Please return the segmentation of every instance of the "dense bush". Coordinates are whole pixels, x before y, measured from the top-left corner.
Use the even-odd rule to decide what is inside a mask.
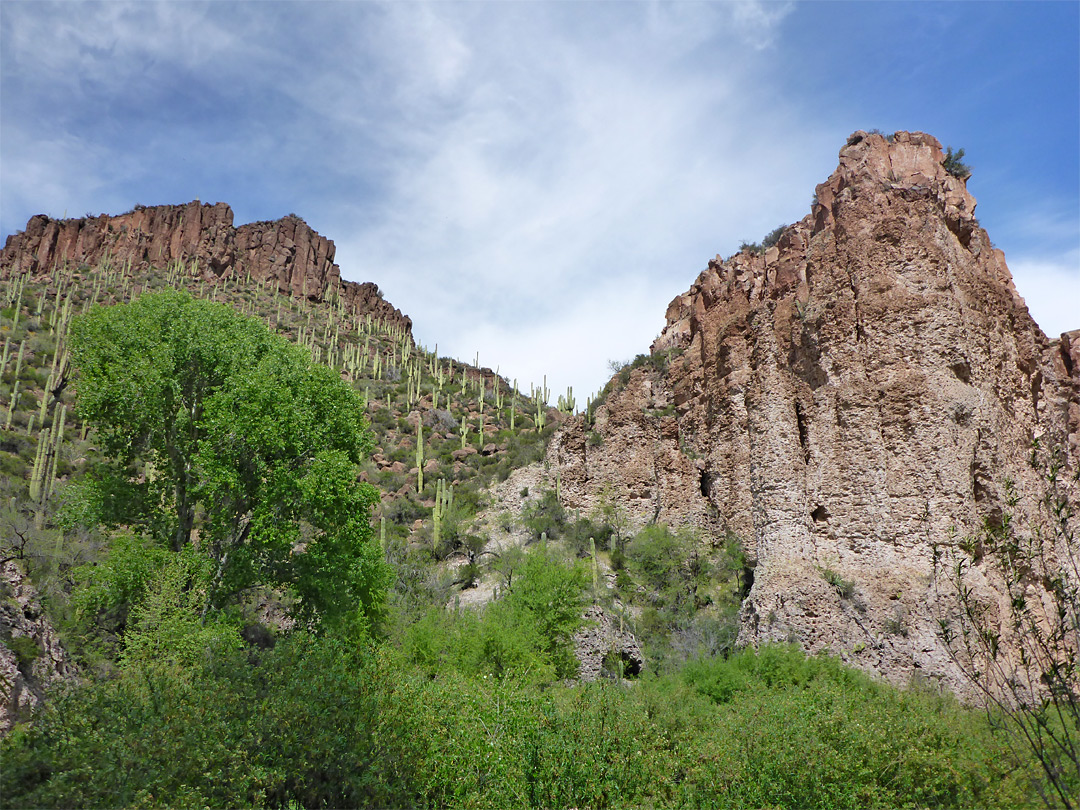
[[[420,667],[433,677],[449,669],[470,675],[489,675],[497,678],[514,677],[530,683],[547,683],[576,674],[577,664],[571,645],[572,634],[580,626],[586,582],[585,570],[577,563],[564,561],[546,548],[538,548],[520,558],[517,568],[509,571],[502,597],[486,606],[480,613],[469,610],[450,611],[434,606],[420,620],[404,629],[401,648],[406,660]]]
[[[962,147],[954,153],[951,146],[947,148],[946,156],[943,161],[943,166],[949,174],[960,179],[967,179],[971,174],[970,166],[962,162],[965,155],[965,151]]]
[[[560,538],[568,525],[568,518],[554,491],[548,490],[543,493],[540,499],[526,505],[523,511],[522,522],[529,532],[530,539],[535,542],[543,537],[552,540]]]
[[[612,564],[616,569],[616,585],[623,599],[641,606],[636,628],[652,668],[660,670],[702,653],[726,653],[733,648],[737,631],[737,611],[742,589],[740,575],[743,564],[740,546],[733,538],[717,549],[704,544],[696,533],[686,528],[674,533],[664,524],[647,526],[631,539],[624,552],[612,551]]]
[[[432,673],[413,669],[385,651],[349,646],[328,638],[296,636],[258,654],[229,653],[214,657],[186,673],[150,666],[58,695],[31,729],[21,729],[1,743],[0,800],[4,807],[231,806],[296,807],[721,807],[864,808],[873,807],[1013,807],[1030,804],[1028,764],[1017,762],[993,735],[983,716],[921,691],[898,692],[826,659],[803,659],[800,652],[780,649],[697,664],[674,677],[644,681],[631,690],[607,683],[538,689],[514,680],[464,676],[448,667]],[[714,701],[724,671],[738,684]]]

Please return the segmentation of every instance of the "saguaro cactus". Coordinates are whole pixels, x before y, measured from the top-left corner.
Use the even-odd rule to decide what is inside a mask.
[[[8,412],[5,423],[5,429],[10,429],[12,424],[13,416],[19,397],[19,387],[20,381],[16,379],[13,386],[9,406]]]
[[[418,413],[418,415],[416,454],[417,474],[417,494],[421,493],[423,489],[424,442],[423,437],[423,423]]]
[[[433,551],[438,551],[439,544],[441,537],[442,523],[452,503],[452,488],[447,487],[444,479],[439,479],[436,492],[435,505],[433,511]]]
[[[593,587],[594,591],[598,591],[599,574],[598,565],[596,546],[594,537],[589,537],[590,542],[592,565],[592,571]]]

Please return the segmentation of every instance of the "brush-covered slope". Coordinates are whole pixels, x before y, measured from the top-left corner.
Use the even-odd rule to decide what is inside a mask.
[[[389,558],[402,573],[401,589],[424,587],[432,564],[452,558],[465,565],[477,553],[468,532],[485,485],[538,458],[562,414],[545,405],[546,393],[528,397],[491,370],[440,357],[413,341],[410,319],[380,297],[376,285],[340,281],[331,243],[293,217],[233,230],[228,207],[191,205],[139,209],[122,216],[60,221],[34,216],[25,231],[8,238],[0,269],[0,731],[30,712],[49,680],[73,668],[47,618],[62,612],[72,587],[72,570],[99,559],[110,540],[97,526],[61,525],[59,513],[67,484],[86,474],[101,459],[94,432],[77,418],[78,373],[69,362],[66,341],[71,320],[95,305],[116,305],[163,289],[183,289],[196,296],[227,304],[311,351],[314,361],[330,366],[365,394],[376,447],[361,476],[381,490],[382,504],[372,517]],[[266,605],[249,606],[264,619]],[[433,528],[438,509],[441,533]]]

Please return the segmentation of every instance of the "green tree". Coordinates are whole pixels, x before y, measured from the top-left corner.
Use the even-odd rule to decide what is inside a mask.
[[[943,166],[949,174],[960,179],[966,179],[971,176],[971,168],[966,164],[962,162],[966,151],[962,148],[954,153],[952,147],[949,145],[943,162]]]
[[[98,505],[98,519],[110,526],[128,526],[177,552],[192,546],[210,561],[202,619],[208,610],[224,607],[253,585],[266,584],[288,590],[298,597],[296,615],[302,622],[365,623],[380,609],[389,577],[368,521],[379,493],[358,479],[359,465],[373,447],[360,397],[329,368],[314,365],[305,351],[225,306],[195,299],[186,293],[168,292],[143,297],[129,304],[95,309],[73,323],[69,346],[77,369],[78,414],[96,429],[99,443],[110,461],[88,479],[91,494],[80,502]]]

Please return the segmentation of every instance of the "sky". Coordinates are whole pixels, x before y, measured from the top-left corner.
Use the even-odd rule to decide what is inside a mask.
[[[296,213],[335,244],[343,278],[377,283],[389,301],[413,318],[415,339],[441,355],[479,361],[527,389],[546,375],[552,401],[570,385],[580,404],[609,379],[608,362],[642,354],[663,327],[667,303],[687,289],[708,262],[807,214],[815,185],[830,176],[848,134],[860,129],[925,131],[966,154],[979,219],[1005,257],[1034,317],[1049,335],[1080,327],[1080,2],[316,2],[4,2],[0,3],[0,238],[22,229],[37,212],[56,217],[125,212],[134,205],[228,202],[238,224]]]

